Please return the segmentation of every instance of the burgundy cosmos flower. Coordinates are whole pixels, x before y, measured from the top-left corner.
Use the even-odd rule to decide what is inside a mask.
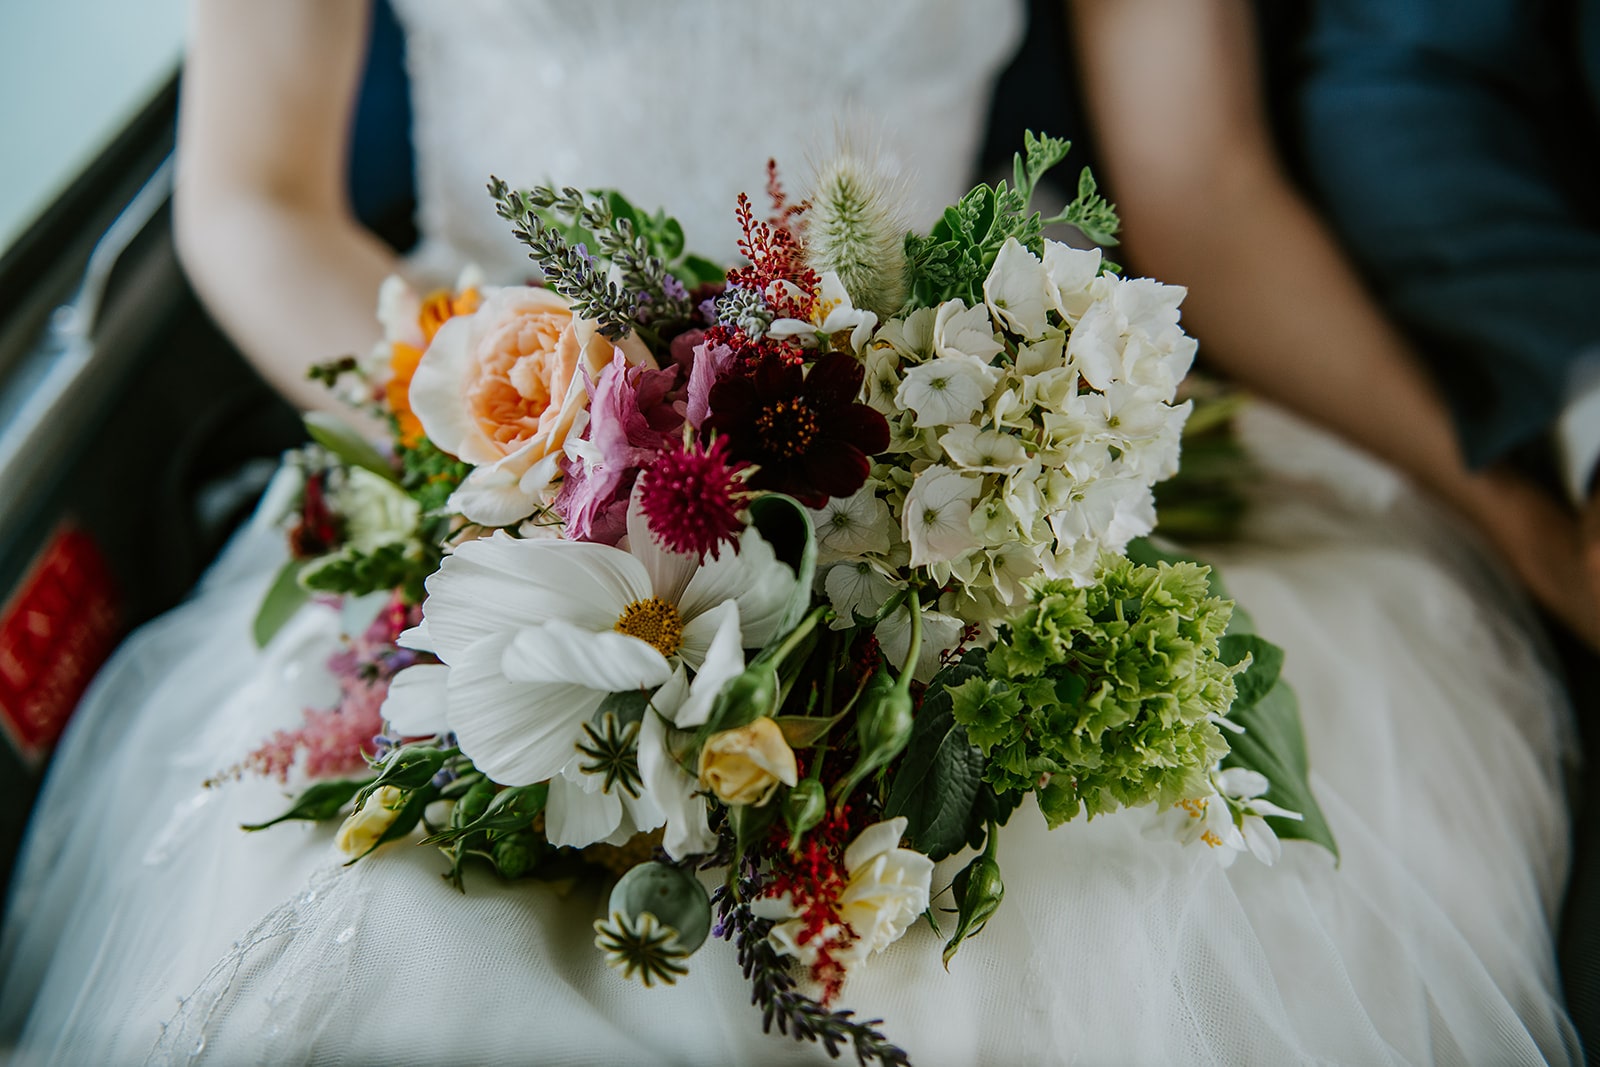
[[[829,497],[847,497],[861,487],[870,472],[870,457],[889,446],[889,430],[884,416],[856,400],[865,374],[861,363],[850,355],[836,352],[821,356],[808,369],[769,357],[747,372],[724,375],[711,390],[708,428],[726,436],[732,458],[758,465],[748,484],[753,488],[788,493],[810,508],[821,508]]]

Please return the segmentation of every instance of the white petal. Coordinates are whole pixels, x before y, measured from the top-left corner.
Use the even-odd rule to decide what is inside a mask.
[[[738,552],[723,552],[714,560],[707,561],[689,583],[678,606],[686,622],[684,647],[680,652],[693,666],[708,645],[712,632],[707,627],[694,625],[692,620],[726,600],[737,600],[744,643],[751,648],[764,645],[778,635],[775,631],[797,581],[793,569],[777,559],[771,547],[754,528],[747,527],[742,534]]]
[[[658,686],[666,682],[673,670],[661,652],[641,639],[611,630],[594,632],[557,620],[517,630],[503,654],[501,667],[506,677],[516,682],[570,684],[607,692],[621,692]]]
[[[1011,236],[1003,244],[983,285],[985,303],[996,319],[1025,340],[1034,339],[1042,335],[1046,327],[1047,276],[1043,262]]]
[[[847,848],[843,857],[846,870],[852,874],[875,857],[898,847],[908,825],[908,819],[902,816],[876,823],[863,830]]]
[[[1216,789],[1225,795],[1238,798],[1248,798],[1261,796],[1269,789],[1270,783],[1266,776],[1256,771],[1242,767],[1231,767],[1216,774]]]
[[[640,727],[638,757],[639,768],[648,794],[663,814],[666,826],[662,847],[676,860],[688,855],[709,853],[716,847],[717,838],[709,829],[706,799],[696,792],[698,782],[675,762],[666,748],[666,723],[660,715],[648,710]]]
[[[423,652],[431,653],[435,652],[434,644],[427,628],[426,619],[422,619],[416,626],[403,630],[396,639],[396,644],[400,647]]]
[[[716,697],[726,682],[744,671],[745,663],[738,607],[736,601],[728,601],[695,621],[716,625],[715,634],[693,681],[688,697],[675,715],[676,725],[681,728],[696,727],[705,722]]]
[[[505,785],[529,785],[549,778],[573,758],[583,724],[595,713],[605,693],[581,686],[511,682],[500,671],[500,661],[510,638],[504,635],[486,638],[469,649],[451,669],[449,680],[450,723],[462,750],[490,779]]]
[[[643,566],[649,577],[653,593],[674,604],[679,604],[687,587],[699,568],[700,562],[696,557],[672,551],[661,544],[651,531],[640,504],[642,486],[636,486],[631,496],[626,518],[629,551]]]
[[[1282,845],[1275,833],[1262,818],[1246,815],[1243,820],[1242,833],[1245,843],[1253,855],[1266,866],[1272,866],[1281,857]]]
[[[594,631],[609,630],[628,603],[651,596],[649,577],[640,563],[627,553],[605,545],[551,540],[520,540],[501,534],[460,545],[427,580],[428,598],[423,607],[428,633],[440,657],[451,664],[462,649],[490,634],[506,634],[523,627],[557,619]]]
[[[400,736],[419,737],[445,733],[449,728],[447,712],[449,667],[437,664],[418,664],[399,671],[391,680],[381,711],[383,717]]]
[[[1003,344],[997,339],[987,308],[982,305],[967,309],[963,300],[955,299],[940,305],[935,312],[932,341],[935,354],[944,357],[968,356],[984,363],[1003,350]]]
[[[935,465],[918,474],[907,496],[902,514],[902,533],[912,549],[911,566],[921,566],[954,559],[978,544],[970,532],[971,508],[983,484],[978,478],[962,474],[950,468]]]
[[[838,617],[835,621],[836,628],[842,629],[854,625],[856,617],[869,618],[877,614],[898,589],[896,581],[878,565],[866,560],[847,560],[829,568],[824,579],[824,589]]]
[[[545,813],[546,833],[553,845],[581,848],[608,838],[622,821],[622,804],[618,796],[595,789],[591,791],[564,773],[551,778]]]

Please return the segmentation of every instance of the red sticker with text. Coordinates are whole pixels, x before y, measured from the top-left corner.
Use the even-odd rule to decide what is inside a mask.
[[[58,738],[88,684],[116,644],[121,629],[120,608],[111,571],[92,537],[71,524],[62,524],[39,553],[0,614],[0,725],[26,760],[33,760],[48,750]]]

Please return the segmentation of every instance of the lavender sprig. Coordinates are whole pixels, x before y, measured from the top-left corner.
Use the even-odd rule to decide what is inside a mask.
[[[635,318],[658,326],[686,321],[690,317],[692,306],[685,288],[669,271],[665,262],[653,253],[650,241],[636,231],[632,219],[616,217],[605,198],[586,194],[570,186],[558,191],[548,186],[538,186],[522,194],[534,208],[545,211],[593,233],[599,254],[609,259],[618,270],[621,288],[630,291],[636,300]]]
[[[888,1067],[910,1067],[908,1053],[890,1042],[878,1028],[882,1019],[858,1021],[851,1010],[832,1011],[795,989],[796,982],[785,961],[767,939],[774,922],[754,917],[745,903],[737,900],[728,886],[722,885],[713,892],[713,905],[717,914],[712,933],[726,940],[732,940],[744,975],[752,984],[752,1002],[762,1010],[764,1032],[770,1032],[775,1021],[779,1032],[800,1040],[820,1043],[830,1057],[837,1059],[843,1046],[850,1045],[860,1066],[876,1062]],[[742,895],[748,900],[758,887],[753,879],[741,878]]]
[[[633,329],[636,298],[631,289],[605,279],[590,256],[583,250],[572,245],[538,216],[539,201],[547,189],[530,192],[512,191],[502,179],[492,178],[489,187],[499,215],[513,224],[513,234],[531,249],[530,255],[539,265],[551,287],[571,300],[577,314],[595,321],[604,336],[614,340]]]

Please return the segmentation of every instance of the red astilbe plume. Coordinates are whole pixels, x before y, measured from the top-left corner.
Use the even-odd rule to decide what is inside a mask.
[[[772,205],[769,221],[771,225],[781,228],[797,239],[802,236],[804,225],[803,213],[811,207],[809,201],[803,200],[796,203],[789,202],[778,173],[778,165],[776,159],[769,159],[767,165],[767,192]]]
[[[837,956],[859,937],[841,917],[838,900],[849,884],[843,858],[851,836],[849,805],[828,812],[818,824],[806,833],[793,853],[787,830],[781,826],[774,828],[773,842],[780,851],[765,896],[775,898],[787,896],[803,926],[793,941],[801,947],[816,943],[816,958],[809,971],[809,978],[821,988],[820,1002],[827,1007],[841,990],[848,972]]]
[[[788,227],[781,228],[755,218],[749,195],[740,193],[736,212],[743,234],[738,243],[739,250],[750,262],[750,266],[729,270],[727,277],[730,285],[750,289],[764,296],[775,314],[781,317],[809,320],[814,310],[821,277],[806,264],[803,246]]]

